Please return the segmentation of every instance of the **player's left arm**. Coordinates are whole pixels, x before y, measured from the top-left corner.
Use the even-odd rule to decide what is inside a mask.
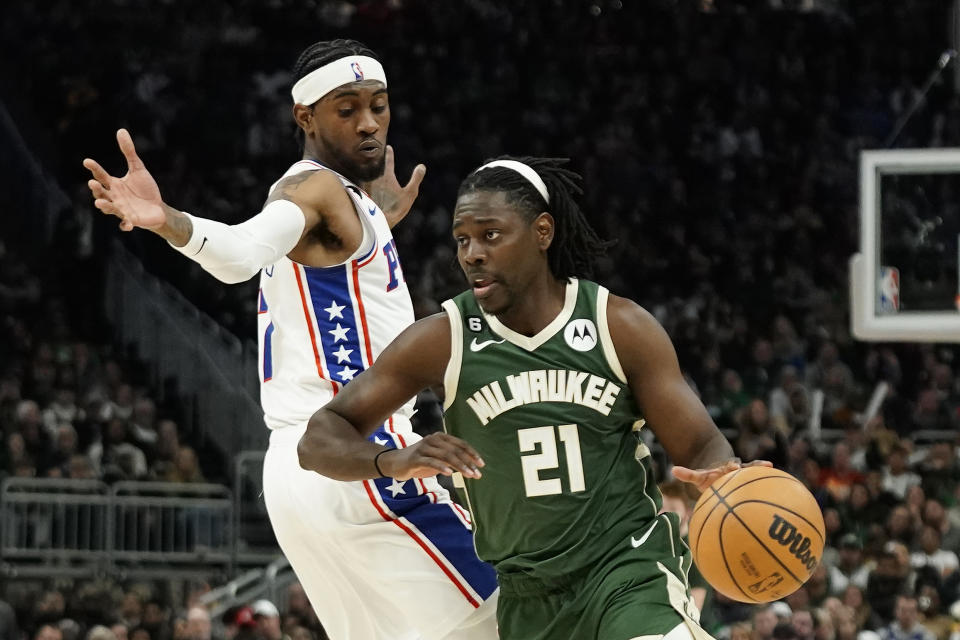
[[[675,350],[665,330],[653,316],[634,302],[611,294],[608,303],[608,322],[614,346],[630,387],[647,423],[654,432],[675,465],[674,474],[678,479],[691,483],[702,491],[716,478],[741,466],[728,441],[715,425],[704,406],[683,377]]]
[[[408,182],[404,187],[400,185],[395,173],[395,157],[393,147],[388,144],[385,151],[385,166],[382,176],[364,185],[364,189],[383,212],[391,229],[403,219],[410,210],[419,192],[420,185],[426,173],[426,167],[422,164],[418,164],[414,169]]]

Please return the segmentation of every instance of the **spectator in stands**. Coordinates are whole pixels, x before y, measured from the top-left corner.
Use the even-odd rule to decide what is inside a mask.
[[[251,606],[258,634],[265,640],[283,640],[283,635],[280,623],[280,615],[276,606],[271,601],[264,599],[255,601]]]
[[[911,566],[916,569],[927,567],[933,568],[942,581],[960,568],[960,560],[955,552],[941,548],[941,534],[938,529],[930,525],[923,525],[919,537],[919,550],[914,552],[911,556]]]
[[[842,596],[851,584],[863,589],[867,588],[870,572],[873,567],[872,563],[863,558],[863,546],[858,536],[852,533],[848,533],[841,538],[839,544],[839,558],[837,564],[829,568],[830,574],[829,580],[831,593],[835,595]]]
[[[840,360],[837,345],[831,341],[827,341],[820,345],[816,359],[809,365],[806,371],[806,384],[809,389],[823,389],[827,384],[830,370],[836,368],[836,374],[840,378],[835,382],[840,388],[849,389],[853,387],[854,377],[850,367]]]
[[[33,640],[63,640],[62,633],[59,628],[51,624],[43,624],[38,628],[33,637]]]
[[[801,382],[797,367],[791,364],[782,366],[779,372],[779,384],[770,392],[769,403],[769,409],[771,420],[779,431],[788,434],[799,432],[807,428],[807,421],[808,392]]]
[[[814,640],[815,622],[812,610],[805,608],[800,609],[794,609],[791,618],[791,625],[795,633],[798,640]]]
[[[152,399],[142,395],[134,401],[132,414],[129,423],[129,431],[132,442],[146,452],[152,452],[156,444],[158,437],[156,429],[156,405]]]
[[[919,525],[922,519],[923,510],[926,499],[925,493],[921,485],[916,485],[911,487],[907,490],[907,494],[904,500],[904,504],[907,508],[913,522]]]
[[[150,635],[152,640],[170,640],[172,633],[170,615],[169,609],[160,601],[156,599],[151,599],[146,602],[143,608],[143,613],[140,628],[146,630]]]
[[[113,633],[116,639],[117,640],[128,640],[129,631],[128,626],[120,622],[116,622],[110,626],[110,629]]]
[[[83,640],[83,629],[77,621],[71,618],[61,618],[57,624],[57,625],[61,632],[63,640]]]
[[[879,630],[881,640],[935,640],[934,635],[919,620],[919,612],[917,598],[912,595],[903,594],[896,597],[893,622]]]
[[[43,423],[51,436],[55,436],[59,427],[65,423],[70,425],[75,421],[84,419],[83,413],[76,403],[76,395],[74,389],[61,387],[55,390],[53,399],[43,411]]]
[[[63,593],[55,589],[51,589],[43,592],[41,596],[34,602],[33,611],[33,617],[35,621],[55,623],[64,617],[66,609],[66,601]]]
[[[169,470],[165,479],[169,482],[192,483],[201,483],[205,481],[202,473],[199,467],[198,460],[195,451],[190,447],[179,447],[173,466]]]
[[[884,490],[889,492],[900,500],[904,500],[908,489],[921,483],[920,477],[907,468],[908,450],[901,445],[897,445],[891,450],[887,458],[887,462],[883,470],[882,486]]]
[[[940,593],[936,586],[928,582],[919,586],[917,593],[918,608],[920,612],[922,624],[931,631],[937,640],[947,640],[956,624],[953,618],[942,610]]]
[[[843,502],[847,500],[853,485],[864,480],[863,474],[853,468],[851,464],[851,453],[848,444],[844,441],[839,441],[833,445],[831,458],[832,464],[821,470],[820,485],[828,491],[833,499],[838,502]]]
[[[944,431],[954,428],[954,416],[951,416],[944,401],[944,397],[934,388],[922,389],[918,394],[912,419],[912,427],[913,431],[926,430],[933,430]]]
[[[770,418],[765,402],[759,399],[753,399],[740,415],[739,422],[740,429],[735,448],[737,455],[746,460],[761,459],[771,461],[776,468],[785,467],[788,457],[788,443],[784,434],[775,428]]]
[[[836,627],[831,613],[826,608],[818,608],[813,610],[814,624],[814,634],[815,640],[836,640]]]
[[[773,385],[777,364],[770,341],[761,337],[754,342],[751,353],[752,361],[745,371],[743,376],[745,390],[754,397],[763,398],[767,397]]]
[[[109,627],[102,625],[94,625],[87,633],[85,637],[88,640],[119,640],[115,634]]]
[[[762,605],[755,608],[752,617],[752,640],[772,640],[774,629],[778,623],[778,619],[773,609],[772,605]]]
[[[155,451],[154,460],[151,467],[151,475],[158,479],[165,479],[171,472],[178,454],[180,447],[179,435],[177,425],[173,420],[165,419],[157,422],[157,432],[158,436]]]
[[[833,620],[836,631],[836,640],[857,640],[858,626],[856,621],[854,612],[852,608],[842,604],[833,614]]]
[[[922,485],[927,496],[935,499],[940,503],[951,502],[955,491],[960,481],[960,462],[957,457],[956,448],[953,442],[942,441],[933,443],[927,450],[926,455],[919,465],[919,474],[922,479]],[[950,548],[950,543],[945,539],[944,544]]]
[[[752,634],[752,629],[749,622],[739,622],[732,624],[729,628],[729,640],[751,640]]]
[[[853,613],[858,629],[877,629],[882,623],[879,617],[873,611],[866,597],[866,590],[860,588],[850,583],[845,591],[842,598],[843,605],[848,606]]]
[[[123,594],[119,613],[120,621],[130,630],[140,625],[143,612],[143,597],[137,591],[131,590]]]
[[[67,472],[66,477],[79,480],[92,480],[97,479],[97,472],[88,456],[78,454],[71,457],[67,465]]]
[[[891,620],[897,596],[907,591],[910,586],[910,568],[907,560],[903,559],[896,546],[899,543],[891,542],[886,545],[878,558],[876,567],[870,574],[866,591],[866,599],[872,611],[876,613],[881,620],[887,623]]]
[[[118,417],[113,417],[107,422],[104,434],[100,442],[96,443],[89,448],[88,455],[101,475],[109,479],[135,480],[145,477],[147,472],[146,457],[143,451],[128,441],[127,424],[125,419]]]
[[[735,426],[736,417],[750,401],[750,395],[744,390],[741,377],[735,370],[726,369],[721,376],[721,389],[718,408],[719,412],[717,418],[718,426],[725,428],[731,428]]]
[[[51,470],[56,469],[59,473],[59,475],[64,477],[68,475],[68,466],[70,458],[78,453],[78,439],[77,432],[71,424],[66,422],[58,425],[55,430],[53,444],[50,457]]]
[[[940,500],[930,498],[925,502],[922,519],[924,524],[935,528],[941,535],[941,544],[942,548],[956,553],[960,548],[960,528],[951,521],[947,516],[947,512]]]
[[[185,635],[187,640],[211,640],[212,630],[211,620],[209,612],[205,607],[199,606],[194,606],[187,610]]]
[[[825,601],[830,594],[829,575],[828,567],[822,561],[814,570],[808,579],[804,586],[808,597],[810,607],[818,607]]]

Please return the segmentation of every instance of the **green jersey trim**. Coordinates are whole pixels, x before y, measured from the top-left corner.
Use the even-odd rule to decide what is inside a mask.
[[[596,316],[601,345],[608,364],[613,372],[621,382],[626,383],[627,379],[616,352],[609,329],[607,315],[609,291],[604,287],[598,285]]]
[[[510,342],[530,352],[534,351],[544,344],[566,325],[572,315],[576,305],[578,296],[579,282],[576,278],[570,278],[566,288],[564,305],[559,314],[550,323],[534,336],[530,337],[525,336],[510,329],[500,322],[495,316],[484,314],[485,319],[492,330]]]
[[[445,396],[443,406],[444,411],[448,410],[456,398],[462,363],[463,347],[463,329],[460,311],[456,304],[451,300],[447,300],[442,303],[442,308],[446,311],[451,329],[451,343],[450,358],[446,367],[443,380],[445,391]]]

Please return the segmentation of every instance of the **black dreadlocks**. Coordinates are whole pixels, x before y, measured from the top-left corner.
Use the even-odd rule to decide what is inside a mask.
[[[458,196],[477,191],[495,191],[504,193],[506,199],[531,221],[544,210],[554,216],[555,230],[553,241],[547,252],[548,262],[551,272],[557,279],[564,280],[570,277],[589,277],[593,270],[593,260],[604,254],[612,243],[601,239],[589,223],[574,198],[584,193],[579,184],[582,180],[580,175],[563,167],[570,159],[499,156],[496,160],[513,160],[521,162],[533,168],[546,185],[550,198],[549,205],[537,190],[523,175],[509,168],[494,167],[470,174],[460,185]]]

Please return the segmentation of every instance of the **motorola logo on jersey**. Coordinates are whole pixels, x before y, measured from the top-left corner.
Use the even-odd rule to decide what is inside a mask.
[[[577,351],[584,352],[589,351],[595,347],[597,343],[597,330],[594,321],[584,318],[574,320],[567,324],[564,331],[564,338],[568,346]]]

